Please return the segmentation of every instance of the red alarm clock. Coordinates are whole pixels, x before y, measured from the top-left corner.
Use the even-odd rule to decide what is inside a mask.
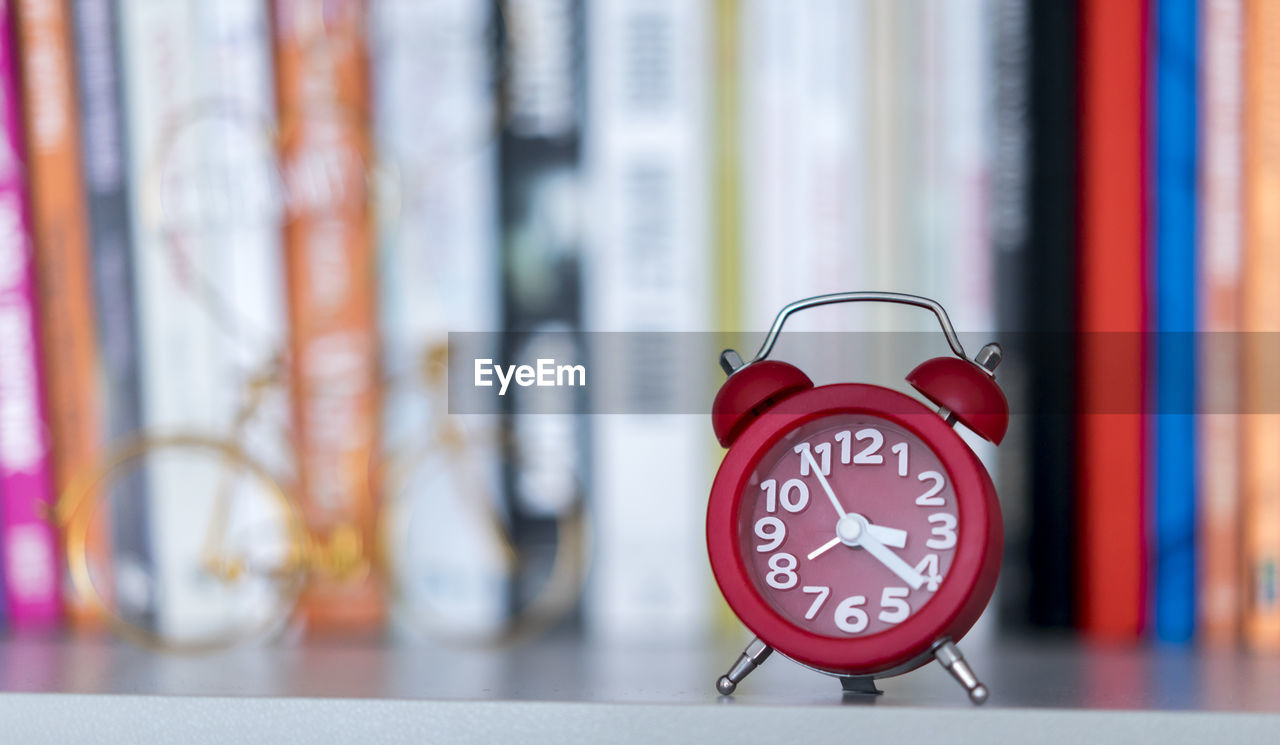
[[[847,692],[878,693],[874,679],[908,672],[935,658],[963,685],[974,703],[983,703],[989,694],[954,644],[973,626],[989,601],[999,572],[1003,542],[1002,519],[992,478],[952,426],[958,422],[997,445],[1008,425],[1008,402],[992,375],[1002,356],[1000,346],[989,343],[970,361],[943,308],[932,299],[895,293],[853,292],[819,296],[791,303],[780,312],[755,358],[745,365],[736,351],[726,349],[720,359],[729,377],[716,396],[711,417],[716,436],[728,451],[713,483],[708,505],[707,540],[712,570],[727,603],[756,637],[716,687],[726,696],[774,650],[810,668],[839,678]],[[919,365],[906,378],[937,410],[896,390],[853,382],[816,386],[797,366],[767,359],[788,316],[808,308],[844,302],[888,302],[932,310],[955,356],[934,358]]]

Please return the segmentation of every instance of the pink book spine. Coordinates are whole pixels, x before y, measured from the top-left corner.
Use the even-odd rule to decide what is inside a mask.
[[[50,450],[40,361],[36,289],[32,265],[32,246],[27,217],[19,95],[12,23],[13,3],[0,12],[0,107],[4,131],[0,140],[0,562],[7,619],[14,628],[42,627],[56,623],[60,614],[60,588],[57,537],[50,516],[53,496]]]

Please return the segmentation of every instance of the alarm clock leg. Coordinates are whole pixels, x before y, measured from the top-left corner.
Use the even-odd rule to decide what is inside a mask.
[[[954,643],[948,640],[937,645],[934,649],[935,658],[966,690],[972,703],[978,705],[985,703],[989,695],[987,687],[979,680]]]
[[[722,695],[732,695],[741,681],[764,662],[774,650],[756,637],[747,646],[727,674],[720,677],[716,683],[717,691]]]

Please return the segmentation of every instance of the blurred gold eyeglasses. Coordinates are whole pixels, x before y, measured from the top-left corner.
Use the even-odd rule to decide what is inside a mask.
[[[556,536],[551,563],[525,598],[510,598],[509,585],[523,569],[478,451],[499,445],[491,434],[480,440],[448,416],[432,416],[434,424],[417,448],[371,463],[369,483],[383,483],[386,500],[378,514],[377,545],[369,546],[364,528],[351,522],[340,522],[322,536],[308,530],[287,479],[269,464],[272,456],[256,457],[248,451],[272,398],[285,386],[285,366],[279,357],[248,384],[230,430],[221,438],[193,432],[140,437],[116,447],[100,466],[75,481],[59,498],[55,512],[63,530],[67,564],[75,590],[101,611],[115,631],[141,645],[171,651],[207,652],[284,629],[302,591],[312,582],[363,582],[373,573],[388,586],[394,618],[429,635],[460,643],[505,644],[528,638],[552,626],[574,607],[584,582],[587,534],[580,498],[555,520]],[[414,550],[417,543],[450,541],[454,551],[464,551],[484,549],[488,569],[457,581],[487,582],[488,605],[478,615],[474,604],[450,602],[450,591],[434,593],[413,588],[417,579],[434,571]],[[185,512],[185,524],[200,526],[196,534],[172,535],[153,529],[152,565],[93,544],[105,531],[96,521],[140,512],[140,502],[150,520],[166,521],[174,511]],[[442,412],[448,350],[437,346],[425,351],[417,377],[427,401]]]

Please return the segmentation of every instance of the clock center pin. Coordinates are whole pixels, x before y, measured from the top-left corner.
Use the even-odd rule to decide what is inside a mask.
[[[852,513],[848,513],[838,520],[836,528],[836,533],[841,542],[847,545],[853,546],[858,544],[864,531],[865,519],[859,515]]]

